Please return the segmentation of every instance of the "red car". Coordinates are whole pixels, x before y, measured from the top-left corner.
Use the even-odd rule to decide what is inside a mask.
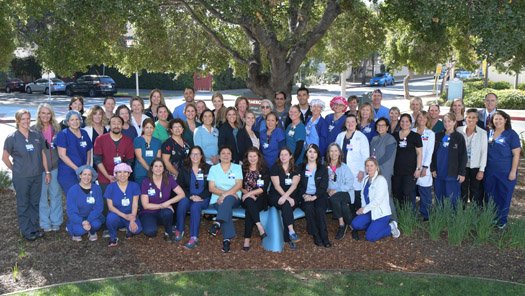
[[[4,88],[7,94],[13,91],[17,91],[24,92],[25,90],[25,83],[21,79],[15,78],[10,78],[12,79],[7,79],[5,83],[5,88]]]

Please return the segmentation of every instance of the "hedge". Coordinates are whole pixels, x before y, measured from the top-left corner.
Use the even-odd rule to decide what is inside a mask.
[[[525,109],[525,91],[520,90],[508,89],[500,90],[488,88],[464,94],[464,102],[467,107],[484,108],[484,98],[486,94],[491,92],[495,93],[498,97],[498,108],[505,109]]]

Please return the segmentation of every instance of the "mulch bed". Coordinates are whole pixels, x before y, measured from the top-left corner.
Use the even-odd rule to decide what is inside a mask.
[[[331,249],[315,246],[306,232],[306,220],[302,219],[296,221],[296,229],[301,238],[296,251],[292,251],[286,247],[283,253],[274,253],[263,250],[259,238],[254,236],[251,250],[247,252],[242,251],[243,220],[236,221],[237,238],[232,242],[232,252],[224,255],[221,251],[222,241],[206,234],[211,221],[202,220],[199,246],[193,250],[185,250],[181,244],[169,244],[160,237],[149,239],[141,235],[125,241],[123,232],[119,233],[121,242],[117,248],[108,248],[106,238],[91,243],[85,239],[80,243],[71,241],[63,228],[60,232],[47,234],[45,238],[31,243],[24,241],[18,234],[14,193],[4,190],[0,195],[0,232],[2,236],[0,243],[0,293],[9,292],[58,283],[104,277],[159,272],[228,269],[279,269],[292,270],[315,269],[341,269],[353,271],[381,270],[386,271],[422,272],[483,277],[525,283],[525,251],[510,249],[499,249],[493,245],[476,245],[468,242],[459,247],[450,246],[445,239],[435,242],[422,233],[416,233],[410,237],[402,236],[398,239],[388,238],[373,244],[363,240],[353,241],[348,233],[342,241],[334,241],[336,223],[328,216],[330,237],[334,245]],[[525,213],[525,161],[521,160],[520,176],[511,208],[511,217],[523,217]],[[19,272],[17,282],[13,277],[15,264]]]

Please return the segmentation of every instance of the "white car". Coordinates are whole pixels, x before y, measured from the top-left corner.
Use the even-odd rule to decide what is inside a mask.
[[[51,93],[61,92],[65,92],[66,84],[61,80],[56,78],[52,78],[50,82],[49,79],[45,78],[40,78],[42,79],[38,79],[33,82],[27,84],[25,88],[26,92],[26,93],[30,94],[33,92],[41,92],[45,94],[49,94],[49,87],[51,87]]]

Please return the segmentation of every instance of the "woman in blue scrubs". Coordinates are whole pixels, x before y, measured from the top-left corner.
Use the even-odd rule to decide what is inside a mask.
[[[465,141],[463,137],[460,133],[455,131],[456,123],[456,118],[454,113],[447,113],[443,118],[445,130],[436,134],[435,140],[434,151],[432,158],[431,169],[435,182],[434,186],[436,198],[438,202],[443,202],[445,198],[449,198],[454,207],[461,193],[461,184],[465,179],[467,159],[467,154]]]
[[[91,156],[93,145],[86,131],[81,128],[82,122],[82,118],[80,113],[71,109],[66,115],[65,121],[69,127],[57,134],[55,145],[57,148],[59,157],[58,168],[58,180],[61,187],[65,194],[67,194],[70,188],[78,182],[76,171],[80,166],[88,164],[88,161],[91,160]]]
[[[517,172],[521,147],[518,134],[511,128],[511,119],[509,115],[503,111],[497,110],[492,118],[492,123],[493,129],[489,131],[489,138],[487,162],[485,173],[485,193],[488,198],[493,200],[496,205],[498,217],[498,227],[501,229],[505,228],[511,202],[512,196],[517,180]]]
[[[71,187],[67,194],[66,207],[68,219],[67,226],[67,230],[73,241],[82,241],[82,236],[87,233],[89,241],[96,241],[98,237],[96,232],[100,229],[103,224],[105,219],[102,213],[104,207],[101,188],[94,182],[97,178],[97,172],[90,166],[84,165],[78,168],[76,172],[80,182]]]
[[[328,145],[334,142],[339,134],[343,129],[346,117],[345,113],[347,108],[347,103],[345,97],[337,96],[332,98],[330,102],[330,107],[334,112],[334,113],[327,115],[325,119],[328,125],[328,130],[327,143]],[[321,151],[322,155],[324,155],[329,151]]]
[[[279,149],[285,146],[286,140],[284,132],[278,125],[278,121],[277,116],[274,112],[270,112],[266,117],[266,129],[261,132],[260,137],[260,143],[261,151],[264,157],[267,167],[273,166],[276,161],[278,157]]]
[[[290,107],[288,117],[291,122],[287,127],[285,133],[286,141],[286,145],[293,153],[294,159],[297,159],[296,165],[301,164],[304,157],[304,145],[306,138],[306,132],[305,125],[302,123],[300,115],[301,113],[299,105],[294,105]]]

